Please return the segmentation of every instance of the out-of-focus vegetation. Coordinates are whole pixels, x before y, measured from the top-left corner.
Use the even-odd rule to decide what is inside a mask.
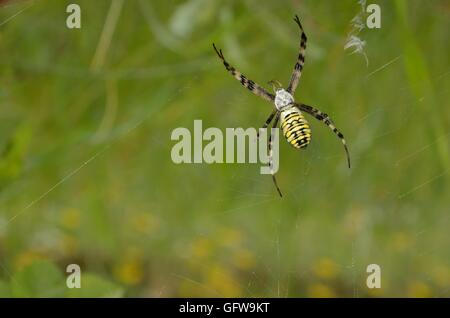
[[[382,28],[358,32],[368,59],[343,49],[352,28],[350,20],[361,10],[357,1],[215,1],[209,0],[163,1],[128,0],[124,1],[12,1],[0,7],[0,296],[278,296],[282,297],[449,296],[450,281],[449,196],[450,153],[449,56],[449,1],[376,1],[382,8]],[[194,119],[202,119],[204,127],[261,127],[272,107],[244,89],[224,69],[212,49],[212,41],[222,48],[229,61],[261,85],[274,78],[286,85],[297,56],[299,33],[292,17],[298,13],[309,38],[306,63],[296,98],[329,113],[348,140],[353,164],[349,171],[340,142],[324,125],[312,119],[313,141],[307,151],[296,151],[284,141],[280,142],[281,163],[278,179],[286,197],[279,199],[269,176],[259,175],[259,165],[215,164],[175,165],[171,160],[171,131],[178,126],[192,128]],[[82,289],[69,291],[65,286],[67,264],[78,263],[82,270]],[[73,31],[65,27],[67,4],[78,3],[82,10],[82,29]],[[374,291],[366,288],[367,264],[380,264],[382,271],[382,288]]]

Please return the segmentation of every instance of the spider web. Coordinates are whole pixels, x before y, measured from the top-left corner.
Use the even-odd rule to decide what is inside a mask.
[[[342,164],[343,157],[338,144],[325,128],[316,123],[314,126],[318,143],[326,137],[336,142],[336,146],[324,153],[321,148],[313,147],[299,154],[286,153],[293,150],[284,144],[280,136],[280,167],[279,182],[285,194],[283,201],[277,196],[269,176],[259,175],[257,166],[239,167],[235,164],[228,167],[228,173],[216,187],[224,188],[226,196],[233,199],[218,198],[215,207],[224,206],[210,212],[212,220],[216,217],[228,225],[233,225],[246,233],[243,245],[254,254],[257,268],[249,271],[243,279],[234,281],[246,296],[268,296],[281,297],[298,296],[297,290],[302,290],[301,296],[307,295],[302,284],[308,284],[317,273],[311,260],[319,254],[304,249],[305,245],[296,244],[300,233],[308,232],[311,224],[319,228],[311,215],[314,211],[303,207],[309,196],[304,190],[314,185],[318,167]],[[142,119],[135,119],[124,124],[113,139],[78,165],[67,169],[68,173],[44,191],[37,193],[34,198],[8,220],[2,219],[0,231],[4,233],[14,223],[39,210],[39,203],[51,202],[53,191],[60,188],[64,191],[64,186],[76,177],[89,178],[88,167],[94,163],[101,164],[108,161],[110,151],[124,143],[137,131],[143,127],[157,111],[164,113],[164,107],[182,98],[188,98],[190,89],[202,84],[202,76],[216,66],[217,60],[209,59],[204,63],[192,65],[191,61],[182,61],[180,73],[171,67],[145,71],[130,70],[117,74],[127,78],[165,78],[167,74],[184,75],[183,80],[177,81],[177,88],[164,103],[157,106]],[[351,218],[349,230],[360,234],[349,235],[349,239],[343,248],[349,257],[347,262],[335,262],[334,267],[344,275],[346,281],[342,283],[348,290],[343,291],[344,296],[357,297],[368,294],[365,285],[367,255],[361,250],[372,237],[364,232],[370,233],[375,225],[368,223],[359,224]],[[427,102],[423,97],[413,97],[409,90],[407,82],[399,84],[398,93],[405,98],[401,107],[404,119],[388,129],[364,134],[353,138],[353,159],[356,169],[360,163],[377,154],[362,148],[367,141],[384,140],[403,134],[414,117],[414,104]],[[387,193],[389,198],[400,203],[398,209],[411,205],[413,197],[443,179],[448,179],[448,169],[444,168],[418,181],[411,182],[410,187]],[[201,276],[176,268],[166,275],[167,283],[154,288],[158,291],[150,295],[169,296],[176,294],[167,284],[185,281],[198,286],[207,294],[225,296],[204,281]],[[430,139],[407,152],[394,152],[391,157],[393,169],[402,169],[407,173],[410,165],[442,140],[448,140],[450,131]],[[354,105],[343,110],[340,119],[357,116],[354,131],[363,131],[380,116],[386,116],[392,107],[397,107],[396,100],[391,100],[387,105],[355,115]],[[377,76],[384,73],[394,76],[398,73],[404,58],[398,53],[372,69],[364,70],[361,79],[365,80],[367,85],[375,85]],[[424,235],[434,230],[433,225],[413,224],[417,247],[411,247],[420,258],[432,258],[440,250],[420,242]],[[254,108],[253,97],[244,90],[235,90],[222,107],[228,109],[243,109]],[[203,165],[185,169],[185,178],[198,181],[210,171],[221,168]],[[166,134],[156,131],[154,136],[149,137],[151,146],[171,153]],[[214,240],[215,233],[203,228],[199,229],[196,222],[191,223],[192,227],[186,236],[194,239],[199,237]],[[336,191],[343,186],[335,182],[321,183],[322,188],[315,189],[319,201],[327,199],[320,196],[321,192]],[[2,193],[1,202],[6,202],[19,195],[22,188],[13,184]],[[271,220],[257,230],[251,230],[251,222],[241,227],[235,224],[250,218]],[[434,74],[431,79],[433,85],[439,87],[448,82],[449,69],[444,69],[442,73]],[[262,124],[270,109],[266,108],[253,117],[250,125]],[[448,100],[448,90],[443,89],[436,94],[439,100]],[[176,250],[172,252],[181,264],[186,260],[184,254]],[[440,288],[438,296],[448,296],[449,286]],[[224,269],[230,267],[230,261],[217,259]],[[5,276],[12,276],[7,266],[0,262]],[[331,247],[329,253],[322,251],[322,257],[335,258]],[[441,227],[448,225],[448,217],[439,217]],[[353,172],[345,173],[336,168],[335,175],[345,175],[350,177]],[[43,70],[49,72],[62,72],[49,65]],[[389,266],[382,265],[382,275],[389,275]],[[206,271],[208,266],[194,259],[195,264]],[[240,121],[239,116],[230,118],[237,126]],[[309,233],[311,241],[322,233]],[[81,70],[61,70],[68,73],[77,72]],[[327,237],[331,242],[338,233]],[[299,262],[297,257],[309,259]],[[166,226],[177,226],[173,221]],[[200,189],[206,191],[205,186],[199,185]],[[192,214],[196,217],[195,211],[185,211]],[[187,247],[182,243],[175,243],[183,247]],[[326,177],[333,180],[333,174]],[[254,241],[262,241],[260,246]],[[226,279],[227,275],[219,275]]]

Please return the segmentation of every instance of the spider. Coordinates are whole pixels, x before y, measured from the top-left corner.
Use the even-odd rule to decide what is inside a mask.
[[[350,169],[350,158],[348,149],[343,135],[335,126],[333,122],[327,114],[322,112],[314,107],[301,103],[295,102],[293,95],[298,85],[302,72],[304,64],[307,38],[299,19],[296,14],[294,20],[300,28],[301,33],[299,54],[287,89],[284,89],[278,81],[268,81],[272,86],[275,95],[266,91],[265,89],[238,71],[226,61],[221,49],[217,49],[213,42],[213,47],[218,56],[222,61],[227,71],[231,73],[245,87],[253,93],[274,104],[275,108],[267,119],[262,128],[266,129],[273,121],[272,128],[277,128],[279,122],[284,136],[291,145],[298,149],[307,147],[311,140],[311,130],[307,121],[302,112],[306,113],[325,123],[342,141],[347,157],[348,166]],[[272,148],[273,132],[271,132],[268,143],[269,155],[269,165],[273,181],[280,197],[282,197],[281,191],[277,183],[273,169],[273,157]]]

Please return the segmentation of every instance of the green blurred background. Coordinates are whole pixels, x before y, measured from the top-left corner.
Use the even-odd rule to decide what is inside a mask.
[[[153,1],[138,0],[60,1],[1,1],[0,14],[0,296],[111,296],[166,297],[170,296],[371,297],[446,297],[450,296],[449,182],[450,154],[449,55],[450,3],[446,1],[367,1],[381,5],[382,29],[364,29],[358,33],[350,21],[362,11],[357,0],[337,1],[227,1],[223,0]],[[203,119],[203,127],[261,127],[272,107],[240,86],[225,70],[212,49],[212,41],[222,48],[230,63],[261,85],[274,78],[287,85],[298,52],[299,30],[291,18],[298,13],[308,36],[307,62],[295,97],[328,113],[346,136],[354,166],[348,170],[340,141],[322,124],[312,119],[313,141],[306,151],[297,151],[280,139],[280,169],[277,177],[285,196],[280,200],[268,175],[259,175],[259,164],[174,164],[171,160],[171,131],[177,127],[193,128],[193,119]],[[82,266],[82,289],[66,289],[66,266],[73,263]],[[72,2],[81,5],[81,29],[66,28],[66,6]],[[366,267],[373,263],[381,266],[382,289],[368,289]],[[364,56],[343,48],[352,33],[365,42]]]

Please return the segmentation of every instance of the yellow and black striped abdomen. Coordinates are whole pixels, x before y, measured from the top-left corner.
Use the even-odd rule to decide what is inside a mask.
[[[284,135],[289,143],[296,148],[304,148],[310,143],[311,139],[311,130],[308,123],[301,112],[296,108],[291,108],[281,112],[281,128]]]

